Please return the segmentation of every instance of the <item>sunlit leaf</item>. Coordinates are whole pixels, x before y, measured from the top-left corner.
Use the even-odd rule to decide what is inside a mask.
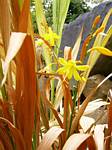
[[[74,46],[72,52],[72,59],[75,60],[76,60],[77,56],[78,55],[81,42],[82,37],[83,27],[80,33]]]
[[[5,82],[8,71],[9,66],[11,61],[16,55],[20,49],[23,43],[26,36],[26,34],[24,33],[19,33],[13,32],[11,35],[8,49],[7,53],[3,67],[4,79],[3,77],[2,86]]]
[[[93,101],[88,103],[88,105],[85,110],[84,115],[90,114],[91,113],[95,111],[102,106],[104,106],[110,104],[101,99],[95,99],[97,100],[93,100]]]
[[[65,46],[64,51],[64,58],[65,60],[69,60],[72,59],[72,48],[71,47]]]
[[[90,144],[93,149],[97,149],[95,147],[95,143],[93,137],[91,135],[87,134],[82,134],[78,133],[80,134],[74,134],[69,137],[64,146],[62,150],[77,150],[81,144],[85,142],[86,146]],[[86,142],[90,137],[90,142],[87,142],[86,144]]]
[[[55,127],[50,128],[44,136],[38,147],[38,150],[43,150],[44,149],[49,150],[54,142],[57,138],[64,130],[64,129],[57,127],[53,126]]]
[[[103,21],[102,26],[106,27],[107,24],[110,17],[112,13],[112,8],[110,8],[110,9],[106,15]]]
[[[36,20],[38,27],[39,33],[42,37],[42,35],[47,33],[48,31],[48,27],[45,16],[43,7],[42,2],[42,0],[35,0],[36,12]]]
[[[49,30],[47,22],[45,17],[43,3],[42,5],[42,0],[35,0],[36,12],[36,20],[38,27],[39,33],[41,37],[47,33],[48,33]],[[42,54],[44,58],[46,65],[49,65],[51,62],[51,48],[49,47],[45,44],[42,45],[42,46],[44,50]],[[51,68],[50,66],[50,70],[53,70]]]
[[[101,150],[105,149],[104,142],[104,131],[105,125],[96,125],[94,131],[94,137],[97,149],[97,150]]]
[[[105,46],[108,41],[110,38],[112,34],[112,25],[111,25],[108,30],[105,37],[103,39],[101,46]]]
[[[70,2],[70,0],[53,0],[53,28],[54,32],[55,32],[59,35],[60,39],[57,44],[58,49],[59,48],[61,40],[62,33],[63,27],[66,17]],[[58,53],[57,51],[57,55],[58,57]]]
[[[82,116],[80,120],[80,125],[84,132],[86,132],[91,126],[91,125],[95,123],[95,120],[93,118],[85,116]]]

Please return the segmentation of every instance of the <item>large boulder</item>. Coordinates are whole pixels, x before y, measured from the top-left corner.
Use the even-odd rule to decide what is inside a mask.
[[[99,74],[95,75],[94,75],[88,78],[87,83],[83,92],[84,96],[87,97],[92,90],[97,86],[98,86],[100,82],[104,80],[106,78],[102,75]],[[110,88],[111,90],[112,88],[112,81],[108,79],[104,84],[100,87],[99,88],[96,92],[92,98],[92,100],[99,99],[97,98],[102,98],[103,100],[107,100],[107,94]]]
[[[87,36],[89,35],[91,29],[92,23],[96,16],[100,15],[101,17],[101,18],[100,22],[98,26],[100,26],[105,16],[109,10],[111,7],[112,9],[112,2],[110,1],[109,1],[101,4],[94,8],[92,11],[79,16],[76,20],[71,23],[70,23],[64,27],[62,38],[60,49],[63,50],[64,50],[64,47],[67,46],[73,47],[82,28],[82,26],[84,27],[81,44],[81,46]],[[93,68],[90,74],[91,75],[97,74],[101,74],[105,76],[107,76],[111,71],[112,73],[112,57],[108,57],[104,56],[101,55],[97,62]],[[108,28],[109,28],[112,23],[112,14],[111,16],[106,27],[106,32]],[[112,49],[112,38],[111,38],[108,43],[106,47],[108,47],[111,51]]]

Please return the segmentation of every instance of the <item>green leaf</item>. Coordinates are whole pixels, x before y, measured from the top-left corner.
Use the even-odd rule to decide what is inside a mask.
[[[42,4],[42,0],[35,0],[36,12],[36,21],[37,23],[40,36],[43,37],[43,34],[44,36],[47,32],[48,34],[48,27],[44,12],[43,5]],[[44,50],[42,54],[46,63],[46,65],[50,64],[51,62],[51,54],[50,53],[51,49],[49,48],[44,44],[42,45]]]
[[[38,27],[39,33],[41,36],[47,32],[48,31],[48,27],[45,16],[43,7],[42,2],[42,0],[35,0],[36,12],[36,20]]]
[[[64,24],[66,17],[70,2],[70,0],[53,0],[53,29],[59,36],[60,37],[62,36],[62,32]],[[61,38],[60,39],[58,43],[57,44],[58,49],[59,48],[61,40]],[[58,51],[57,54],[58,56]]]

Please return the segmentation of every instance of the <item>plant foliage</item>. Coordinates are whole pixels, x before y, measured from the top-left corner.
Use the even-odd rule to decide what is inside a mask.
[[[64,58],[60,58],[58,57],[60,41],[61,40],[62,30],[66,17],[70,1],[68,0],[53,1],[53,21],[54,25],[53,28],[49,27],[45,17],[42,2],[41,0],[35,0],[36,14],[36,18],[39,34],[34,34],[32,26],[32,23],[30,11],[30,0],[6,0],[2,1],[0,0],[0,71],[0,150],[40,150],[47,149],[45,150],[54,149],[64,150],[71,149],[104,149],[109,150],[111,142],[112,122],[111,124],[112,116],[112,91],[110,90],[108,94],[108,98],[109,102],[97,101],[99,100],[89,103],[96,91],[108,78],[112,77],[112,73],[108,76],[96,87],[89,94],[80,106],[80,96],[86,83],[86,80],[94,64],[101,54],[112,56],[112,53],[109,49],[105,48],[106,43],[112,35],[112,25],[106,33],[106,36],[103,36],[105,31],[106,25],[110,16],[112,13],[112,8],[106,15],[101,26],[96,30],[96,26],[100,17],[97,17],[93,23],[92,31],[85,41],[84,41],[80,57],[80,60],[76,60],[79,50],[82,34],[82,30],[74,46],[73,50],[69,47],[65,47],[64,54]],[[107,105],[108,109],[108,121],[107,125],[96,125],[96,121],[92,118],[86,117],[83,115],[95,110],[103,105]],[[71,95],[71,90],[69,82],[72,76],[73,74],[76,83]],[[94,37],[95,41],[89,50],[87,46]],[[82,64],[87,54],[89,57],[86,65]],[[59,7],[63,5],[64,7],[63,12]],[[87,125],[85,128],[85,121]],[[92,110],[90,111],[91,106]]]

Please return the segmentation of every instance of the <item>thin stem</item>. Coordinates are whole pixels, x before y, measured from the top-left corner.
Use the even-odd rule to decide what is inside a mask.
[[[70,125],[67,138],[70,136],[70,132],[73,118],[74,116],[74,112],[76,107],[76,103],[77,93],[77,89],[75,87],[72,92],[73,94],[73,105],[70,119]]]

